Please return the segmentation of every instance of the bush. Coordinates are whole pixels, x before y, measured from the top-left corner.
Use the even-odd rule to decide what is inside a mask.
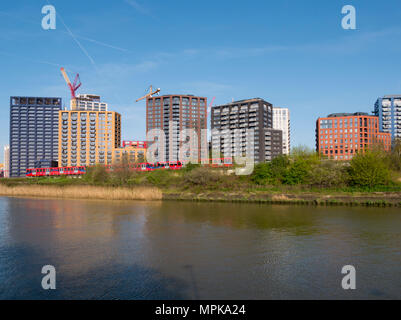
[[[290,165],[288,169],[285,173],[283,179],[283,183],[289,185],[304,184],[308,182],[309,175],[311,168],[311,166],[309,162],[304,159],[295,159]]]
[[[321,187],[336,187],[345,186],[348,179],[347,171],[347,167],[345,163],[336,161],[331,161],[327,160],[321,162],[318,164],[313,166],[310,172],[310,176],[309,177],[310,181],[310,185]]]
[[[109,179],[109,174],[106,170],[105,166],[103,165],[94,165],[96,166],[87,167],[87,171],[85,175],[84,176],[84,180],[90,183],[95,184],[102,184],[106,183]]]
[[[113,169],[110,173],[110,180],[111,184],[118,186],[128,184],[128,181],[132,178],[138,173],[130,169],[130,164],[125,154],[124,154],[120,163],[117,163],[113,165]]]
[[[257,164],[255,167],[251,177],[251,181],[255,183],[260,185],[269,184],[280,184],[283,180],[284,176],[286,175],[289,164],[289,160],[286,155],[282,155],[275,158],[270,162]]]
[[[282,155],[275,158],[271,161],[271,167],[270,165],[271,171],[271,183],[276,184],[281,183],[287,173],[289,165],[290,165],[289,157],[286,155]]]
[[[272,176],[271,163],[258,163],[254,168],[254,170],[251,176],[251,181],[255,183],[255,184],[262,185],[266,184],[270,181]]]
[[[306,184],[310,182],[310,173],[313,167],[320,162],[319,158],[316,152],[305,147],[294,148],[289,160],[289,164],[288,168],[284,173],[282,180],[284,184],[292,185],[301,184]]]
[[[191,171],[184,174],[184,181],[188,184],[198,186],[215,186],[216,184],[217,183],[221,181],[221,175],[213,169],[205,167],[200,167],[192,170]]]
[[[146,181],[153,185],[162,187],[163,186],[168,186],[171,181],[172,175],[172,171],[168,170],[159,169],[148,173],[147,172]]]
[[[349,176],[349,182],[351,185],[371,188],[375,186],[381,186],[388,185],[391,180],[391,175],[388,161],[383,153],[375,151],[367,151],[363,154],[361,153],[354,156],[350,163],[350,166],[348,170]]]

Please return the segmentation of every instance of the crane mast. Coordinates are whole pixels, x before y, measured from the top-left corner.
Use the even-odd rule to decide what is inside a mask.
[[[68,86],[70,90],[71,94],[71,99],[76,99],[76,92],[81,85],[82,84],[80,80],[78,72],[76,75],[73,83],[72,84],[64,68],[62,67],[60,70],[62,75]]]
[[[156,94],[158,94],[161,90],[162,89],[158,88],[154,91],[153,90],[152,84],[149,89],[149,93],[140,98],[135,101],[138,102],[146,98],[151,97]]]

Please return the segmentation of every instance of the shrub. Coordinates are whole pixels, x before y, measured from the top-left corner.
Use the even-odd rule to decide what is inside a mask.
[[[254,170],[251,176],[251,181],[255,183],[255,184],[262,185],[267,184],[270,180],[272,176],[271,163],[258,163],[254,168]]]
[[[285,155],[282,155],[275,158],[271,161],[271,167],[270,165],[271,171],[271,182],[275,184],[280,183],[283,181],[284,177],[286,174],[290,163],[289,161],[289,157]]]
[[[319,163],[319,158],[316,152],[312,150],[305,147],[297,147],[299,148],[294,148],[289,160],[289,167],[285,172],[283,176],[282,183],[292,185],[299,184],[305,184],[310,182],[310,173],[313,167]]]
[[[109,179],[109,174],[106,170],[105,166],[103,165],[94,165],[96,166],[87,167],[87,171],[85,175],[84,176],[85,181],[86,181],[93,184],[102,184],[108,181]]]
[[[345,163],[336,161],[330,161],[326,160],[319,163],[313,166],[310,172],[309,179],[310,179],[309,183],[314,186],[325,187],[335,187],[344,186],[348,179],[347,172],[347,168]]]
[[[189,184],[191,185],[200,186],[215,186],[216,184],[217,183],[221,181],[221,176],[217,171],[210,168],[204,167],[200,167],[195,169],[194,169],[184,174],[184,181]]]
[[[352,185],[364,187],[370,187],[388,185],[391,180],[391,176],[388,162],[385,155],[383,153],[375,151],[366,151],[364,154],[360,153],[353,157],[350,163],[350,166],[348,170],[349,176],[349,183]]]
[[[251,181],[255,183],[260,185],[269,184],[280,184],[283,180],[286,173],[289,165],[289,161],[288,156],[282,155],[275,158],[270,162],[262,163],[257,164],[255,167],[251,177]]]
[[[305,184],[308,180],[309,174],[311,167],[311,165],[306,160],[302,159],[295,159],[290,165],[288,169],[285,173],[283,179],[283,183],[288,185]]]
[[[147,173],[146,177],[146,181],[153,185],[158,186],[166,186],[171,182],[172,172],[169,170],[166,170],[160,169]]]
[[[126,154],[124,154],[121,161],[119,163],[113,164],[113,169],[111,173],[110,174],[110,179],[112,184],[117,186],[126,185],[131,178],[136,174],[138,174],[136,172],[130,169],[130,164],[129,162]]]

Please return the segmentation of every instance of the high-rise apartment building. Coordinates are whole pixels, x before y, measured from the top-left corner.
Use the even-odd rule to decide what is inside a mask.
[[[120,147],[121,141],[121,117],[119,113],[112,111],[92,111],[70,110],[61,110],[59,118],[59,166],[85,166],[99,164],[112,164],[114,150]]]
[[[282,149],[283,147],[282,153],[288,155],[290,152],[290,113],[288,108],[285,108],[273,107],[273,129],[280,130],[282,131]]]
[[[207,98],[190,95],[165,95],[158,97],[148,97],[146,106],[147,110],[147,114],[146,131],[148,132],[153,129],[160,129],[164,132],[165,138],[165,161],[175,161],[180,160],[179,149],[184,141],[180,141],[180,132],[185,129],[193,129],[196,134],[196,139],[192,139],[193,145],[186,155],[190,157],[196,153],[199,160],[203,151],[207,152],[207,141],[204,141],[205,147],[202,147],[202,141],[207,139],[201,137],[207,133],[202,131],[202,129],[207,129]]]
[[[387,132],[391,134],[393,140],[401,138],[401,95],[386,95],[376,100],[374,111],[375,115],[379,117],[379,127],[380,131]]]
[[[10,155],[10,148],[8,145],[4,147],[4,168],[3,166],[4,173],[4,177],[7,178],[11,175],[9,175],[10,165],[9,161]]]
[[[78,94],[76,98],[70,100],[70,108],[71,110],[92,111],[107,111],[108,109],[107,103],[103,102],[101,102],[100,97],[101,96],[90,94]]]
[[[58,133],[59,111],[61,109],[62,99],[55,97],[10,97],[10,177],[16,177],[25,176],[27,168],[34,167],[35,162],[42,159],[51,160],[58,160]]]
[[[316,147],[318,152],[330,159],[339,160],[350,160],[357,152],[362,152],[375,145],[382,145],[385,151],[391,150],[391,134],[380,132],[379,127],[379,117],[369,115],[366,113],[358,112],[356,113],[341,113],[331,114],[324,118],[318,118],[316,125]]]
[[[259,98],[250,99],[232,102],[225,105],[215,106],[211,108],[212,146],[212,150],[219,150],[224,157],[239,156],[248,156],[253,158],[255,162],[260,162],[269,161],[282,153],[282,130],[273,130],[273,108],[271,104]],[[247,129],[253,130],[253,137],[247,136]]]

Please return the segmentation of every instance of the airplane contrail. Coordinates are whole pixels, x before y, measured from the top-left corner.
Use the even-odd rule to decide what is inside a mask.
[[[59,13],[57,13],[58,18],[59,18],[64,26],[68,32],[68,33],[73,39],[82,51],[87,57],[95,68],[98,69],[94,60],[80,42],[75,36],[66,24]],[[47,2],[49,3],[48,0]]]
[[[130,52],[129,50],[124,48],[109,44],[98,40],[83,36],[78,35],[74,34],[76,38],[95,43],[96,44],[113,49],[124,52]],[[3,15],[7,16],[19,21],[32,24],[36,26],[38,25],[37,21],[32,19],[21,18],[13,14],[7,12],[1,11],[0,10],[0,14]],[[62,33],[70,35],[70,33],[65,31],[59,31]]]
[[[130,50],[126,49],[112,45],[106,43],[93,39],[90,38],[77,35],[75,35],[77,38],[88,41],[101,45],[107,47],[121,51],[126,52],[130,52],[128,51]],[[66,33],[65,31],[64,33]]]
[[[21,57],[18,58],[20,59],[32,62],[37,63],[45,64],[54,66],[61,67],[62,65],[55,63],[47,61],[41,60],[37,60]],[[7,53],[9,52],[0,51],[0,54],[5,56],[14,57],[14,58],[16,57],[15,54]]]

